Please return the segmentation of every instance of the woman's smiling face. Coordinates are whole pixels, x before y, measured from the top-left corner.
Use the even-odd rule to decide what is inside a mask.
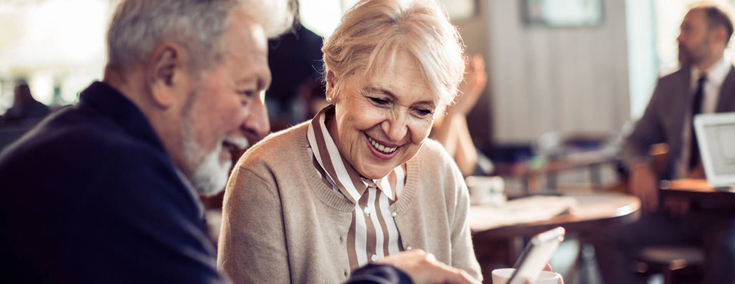
[[[335,108],[335,117],[328,122],[329,131],[344,159],[358,172],[364,177],[375,179],[384,177],[393,169],[411,159],[419,150],[423,142],[429,135],[439,99],[433,93],[428,82],[421,71],[419,62],[411,54],[404,50],[399,50],[395,55],[393,64],[369,78],[353,74],[335,80],[343,80],[340,94],[331,94],[335,78],[328,78],[328,96],[332,97]]]

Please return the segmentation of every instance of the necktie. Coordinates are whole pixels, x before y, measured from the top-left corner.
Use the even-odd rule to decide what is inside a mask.
[[[706,80],[706,75],[699,78],[698,83],[697,89],[694,95],[694,97],[691,103],[692,107],[691,113],[692,113],[691,119],[690,152],[689,169],[694,168],[698,164],[700,159],[700,155],[696,135],[694,128],[694,116],[702,112],[702,105],[703,101],[704,93],[703,87]]]

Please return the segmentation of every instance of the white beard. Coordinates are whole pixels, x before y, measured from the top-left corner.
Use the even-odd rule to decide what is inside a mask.
[[[225,187],[232,162],[228,160],[221,163],[219,157],[222,150],[222,142],[220,142],[214,151],[210,152],[196,169],[191,178],[192,185],[194,186],[198,193],[204,196],[214,196],[221,192]]]
[[[183,146],[184,154],[188,168],[193,171],[189,178],[191,183],[199,194],[205,196],[213,196],[224,190],[232,163],[230,160],[220,162],[220,152],[223,151],[223,143],[226,141],[230,144],[245,150],[248,146],[248,139],[235,137],[227,137],[220,139],[215,148],[203,157],[200,155],[207,152],[197,142],[196,135],[188,119],[185,119],[183,125]]]

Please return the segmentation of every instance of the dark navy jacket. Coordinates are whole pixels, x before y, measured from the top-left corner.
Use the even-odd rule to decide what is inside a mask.
[[[0,283],[30,282],[103,283],[216,283],[224,280],[216,271],[214,249],[208,239],[196,199],[182,181],[158,137],[144,116],[133,104],[114,89],[103,83],[97,82],[81,93],[79,103],[50,116],[17,142],[5,149],[0,155]]]

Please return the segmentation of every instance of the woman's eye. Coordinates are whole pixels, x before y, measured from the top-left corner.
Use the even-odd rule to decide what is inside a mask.
[[[427,116],[432,114],[433,112],[433,111],[426,109],[417,109],[416,112],[421,116]]]
[[[380,105],[385,105],[389,103],[389,101],[388,100],[375,97],[370,97],[369,99],[374,103]]]

